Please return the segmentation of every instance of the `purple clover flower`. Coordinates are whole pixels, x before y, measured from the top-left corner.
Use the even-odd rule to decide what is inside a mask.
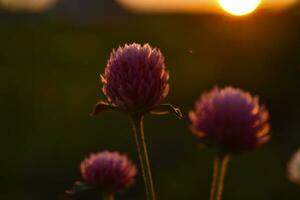
[[[239,89],[229,87],[225,87],[223,90],[216,87],[211,91],[202,95],[196,104],[195,109],[189,113],[189,117],[192,123],[190,127],[193,134],[197,136],[200,140],[200,142],[208,146],[215,146],[221,153],[239,153],[251,150],[262,144],[267,142],[270,138],[269,132],[270,128],[268,121],[269,117],[268,111],[264,107],[260,106],[258,97],[254,97],[250,94]]]
[[[169,91],[169,83],[168,85],[169,74],[166,70],[164,59],[159,49],[153,48],[148,44],[142,45],[133,43],[129,45],[126,44],[124,47],[120,47],[112,52],[106,66],[105,73],[101,77],[103,84],[103,92],[106,96],[109,102],[123,110],[131,112],[144,111],[160,104],[167,95]]]
[[[81,172],[83,179],[88,185],[98,187],[102,189],[107,192],[116,192],[125,189],[132,184],[137,173],[136,166],[128,159],[127,155],[118,153],[119,152],[113,152],[105,151],[96,154],[92,154],[84,160],[82,161],[80,166]]]
[[[106,95],[108,102],[102,101],[98,101],[94,107],[91,116],[95,116],[105,111],[116,111],[128,114],[131,118],[142,170],[145,186],[147,199],[151,200],[155,200],[155,193],[152,179],[150,163],[148,157],[147,147],[145,141],[143,121],[145,114],[158,115],[174,114],[177,118],[182,118],[182,113],[179,109],[170,104],[162,104],[162,102],[168,94],[169,90],[169,85],[168,83],[169,75],[164,63],[164,58],[159,50],[147,44],[142,45],[133,43],[133,44],[123,46],[112,52],[106,66],[104,74],[101,75],[101,80],[103,84],[103,93]]]

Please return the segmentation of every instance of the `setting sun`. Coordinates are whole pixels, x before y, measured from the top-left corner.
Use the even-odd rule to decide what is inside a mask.
[[[222,8],[227,12],[233,15],[240,16],[248,14],[254,11],[258,6],[261,2],[261,0],[219,0],[219,3]]]

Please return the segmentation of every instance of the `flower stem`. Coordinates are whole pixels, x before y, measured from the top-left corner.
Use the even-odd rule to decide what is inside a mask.
[[[115,193],[104,193],[103,196],[103,200],[114,200],[115,199],[114,194]]]
[[[219,160],[217,156],[215,160],[214,159],[213,172],[213,177],[211,189],[210,200],[214,200],[215,198],[216,193],[217,189],[218,174],[219,170]]]
[[[152,178],[150,165],[148,157],[147,148],[145,141],[144,133],[143,120],[143,116],[141,115],[134,115],[132,116],[134,135],[135,133],[135,138],[137,147],[143,175],[146,191],[147,199],[150,200],[155,200],[155,193]]]
[[[214,163],[213,181],[212,186],[210,200],[220,200],[222,199],[222,195],[224,182],[226,172],[228,163],[229,161],[229,156],[228,154],[226,155],[218,155],[215,160]]]

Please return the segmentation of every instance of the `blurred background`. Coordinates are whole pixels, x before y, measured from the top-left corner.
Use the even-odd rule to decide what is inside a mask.
[[[111,50],[122,44],[134,42],[148,43],[161,49],[166,58],[166,63],[171,75],[170,81],[171,89],[167,101],[180,107],[185,114],[194,107],[194,103],[201,93],[210,89],[215,85],[224,86],[229,85],[242,88],[258,95],[271,113],[272,141],[256,151],[232,158],[225,184],[224,200],[267,200],[300,199],[300,187],[289,182],[286,176],[286,166],[291,154],[300,147],[300,3],[292,0],[266,0],[262,2],[255,2],[243,10],[236,9],[230,3],[204,0],[118,0],[0,0],[0,60],[1,126],[0,153],[1,157],[0,172],[0,200],[52,200],[72,199],[64,195],[65,190],[71,188],[74,181],[80,180],[79,163],[89,153],[107,149],[125,152],[138,164],[138,159],[130,122],[126,116],[113,112],[94,118],[88,116],[97,100],[104,99],[99,79]],[[172,116],[147,116],[145,120],[146,138],[148,143],[157,193],[159,200],[208,199],[210,190],[214,152],[200,147],[196,140],[187,129],[188,119],[178,120]],[[134,187],[119,195],[116,199],[138,200],[145,199],[142,179],[140,174]],[[73,199],[93,200],[102,198],[97,194],[84,192]]]

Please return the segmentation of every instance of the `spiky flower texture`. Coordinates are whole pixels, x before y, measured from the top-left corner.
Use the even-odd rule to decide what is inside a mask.
[[[147,44],[143,45],[133,43],[135,44],[125,45],[124,47],[120,47],[112,52],[105,68],[105,73],[101,77],[103,84],[103,92],[106,96],[109,102],[123,110],[130,112],[137,112],[149,109],[160,104],[167,95],[169,91],[169,86],[168,82],[169,76],[164,63],[164,58],[159,50]]]
[[[233,153],[240,153],[254,149],[258,146],[268,141],[270,137],[269,132],[269,126],[268,122],[269,116],[268,111],[260,105],[258,97],[254,97],[250,94],[239,89],[229,87],[225,87],[223,90],[216,87],[211,91],[202,95],[198,101],[197,101],[195,110],[190,112],[189,116],[192,123],[191,128],[192,132],[200,139],[200,142],[208,146],[215,146],[222,154]]]
[[[82,161],[80,166],[82,177],[86,184],[91,186],[98,187],[107,192],[117,192],[121,190],[125,189],[132,184],[137,173],[136,166],[128,159],[127,155],[118,153],[119,152],[113,152],[105,151],[96,154],[92,154],[88,157]]]

